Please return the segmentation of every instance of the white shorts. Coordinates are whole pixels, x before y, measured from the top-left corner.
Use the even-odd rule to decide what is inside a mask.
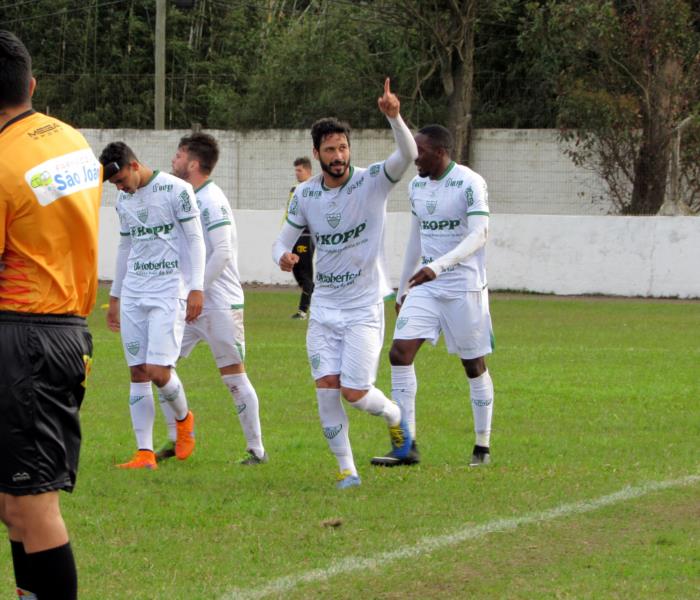
[[[462,359],[470,359],[482,357],[492,352],[494,344],[487,289],[473,292],[465,292],[463,297],[455,298],[438,298],[427,288],[419,286],[411,289],[404,301],[396,321],[393,339],[425,339],[435,345],[443,332],[446,344],[449,353],[458,355]]]
[[[123,297],[120,302],[120,330],[126,361],[129,366],[148,364],[167,366],[174,366],[180,354],[180,349],[185,323],[186,301],[175,298],[145,298]]]
[[[328,375],[340,375],[341,386],[361,390],[370,389],[375,382],[384,333],[384,303],[369,306],[352,309],[335,309],[324,307],[314,307],[311,312],[307,335],[307,349],[312,375],[315,380]]]
[[[209,346],[218,368],[244,363],[245,354],[245,345],[243,315],[243,309],[205,309],[194,323],[186,323],[180,355],[184,358],[188,356],[199,341],[205,341]]]

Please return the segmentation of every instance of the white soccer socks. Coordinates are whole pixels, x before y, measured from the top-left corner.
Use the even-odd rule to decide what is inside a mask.
[[[359,400],[350,403],[353,407],[376,416],[382,416],[390,427],[398,425],[401,420],[401,411],[398,405],[390,400],[377,388],[372,386],[364,396]]]
[[[163,387],[158,387],[159,397],[162,402],[163,398],[170,406],[177,420],[182,420],[186,418],[189,410],[184,389],[175,370],[176,369],[170,369],[170,378]]]
[[[129,401],[132,424],[136,439],[137,447],[140,450],[153,450],[153,427],[155,415],[155,411],[152,387],[150,382],[131,382]]]
[[[252,451],[259,459],[265,455],[262,439],[259,415],[259,402],[257,394],[245,372],[238,374],[222,375],[222,380],[229,390],[231,394],[247,444],[247,448]]]
[[[491,423],[493,411],[494,393],[492,380],[487,369],[481,376],[474,378],[469,378],[470,393],[474,422],[474,428],[476,436],[476,445],[488,448],[490,444]]]
[[[341,400],[341,394],[339,389],[327,389],[317,388],[316,393],[320,420],[324,435],[331,451],[335,455],[338,462],[340,472],[349,471],[353,476],[357,474],[349,439],[349,421]]]
[[[417,381],[413,364],[406,366],[391,366],[392,397],[399,405],[407,422],[412,438],[416,440],[416,412],[415,405],[417,390]]]

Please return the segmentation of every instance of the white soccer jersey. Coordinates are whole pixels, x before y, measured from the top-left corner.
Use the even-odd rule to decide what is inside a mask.
[[[453,249],[466,237],[469,215],[489,216],[487,187],[484,179],[468,167],[452,162],[445,173],[438,179],[417,176],[409,183],[409,195],[412,212],[420,221],[421,257],[421,265],[427,265]],[[478,291],[485,288],[487,284],[485,265],[485,249],[482,247],[465,261],[458,264],[441,274],[435,280],[421,284],[446,294],[459,293],[466,291]]]
[[[127,270],[121,288],[121,296],[138,297],[168,297],[186,299],[189,292],[191,265],[187,243],[180,223],[200,217],[192,185],[170,174],[155,171],[148,183],[131,194],[122,192],[118,195],[116,209],[120,219],[120,232],[122,236],[131,236],[131,247],[127,262]]]
[[[392,291],[387,281],[384,257],[384,237],[387,197],[396,182],[388,178],[383,162],[374,164],[366,169],[351,166],[351,175],[343,186],[330,189],[324,185],[321,173],[298,185],[289,204],[287,221],[300,230],[308,226],[316,245],[316,271],[314,292],[312,296],[312,312],[314,306],[341,308],[354,308],[376,304]]]
[[[196,190],[196,198],[201,214],[206,250],[206,258],[208,262],[212,254],[212,244],[208,233],[220,227],[226,227],[230,230],[231,242],[231,259],[217,278],[204,291],[204,308],[226,309],[243,307],[244,297],[237,265],[237,237],[236,226],[228,200],[221,188],[209,179],[205,184]]]

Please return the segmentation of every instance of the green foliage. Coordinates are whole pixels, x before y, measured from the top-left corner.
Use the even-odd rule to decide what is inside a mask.
[[[593,168],[606,179],[614,202],[619,211],[630,214],[655,213],[663,202],[674,128],[693,111],[700,98],[700,35],[693,23],[698,9],[687,0],[640,0],[631,3],[609,0],[531,2],[527,4],[528,24],[520,38],[521,47],[539,67],[545,80],[556,90],[558,119],[564,141],[574,141],[567,151],[577,164]],[[688,146],[685,152],[695,158],[684,163],[686,170],[700,158],[700,146]],[[698,192],[689,188],[686,195],[693,196]]]

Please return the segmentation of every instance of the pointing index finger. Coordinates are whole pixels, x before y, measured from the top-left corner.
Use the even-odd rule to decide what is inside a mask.
[[[384,93],[385,95],[389,95],[391,93],[390,88],[390,80],[388,76],[385,80],[384,89]]]

